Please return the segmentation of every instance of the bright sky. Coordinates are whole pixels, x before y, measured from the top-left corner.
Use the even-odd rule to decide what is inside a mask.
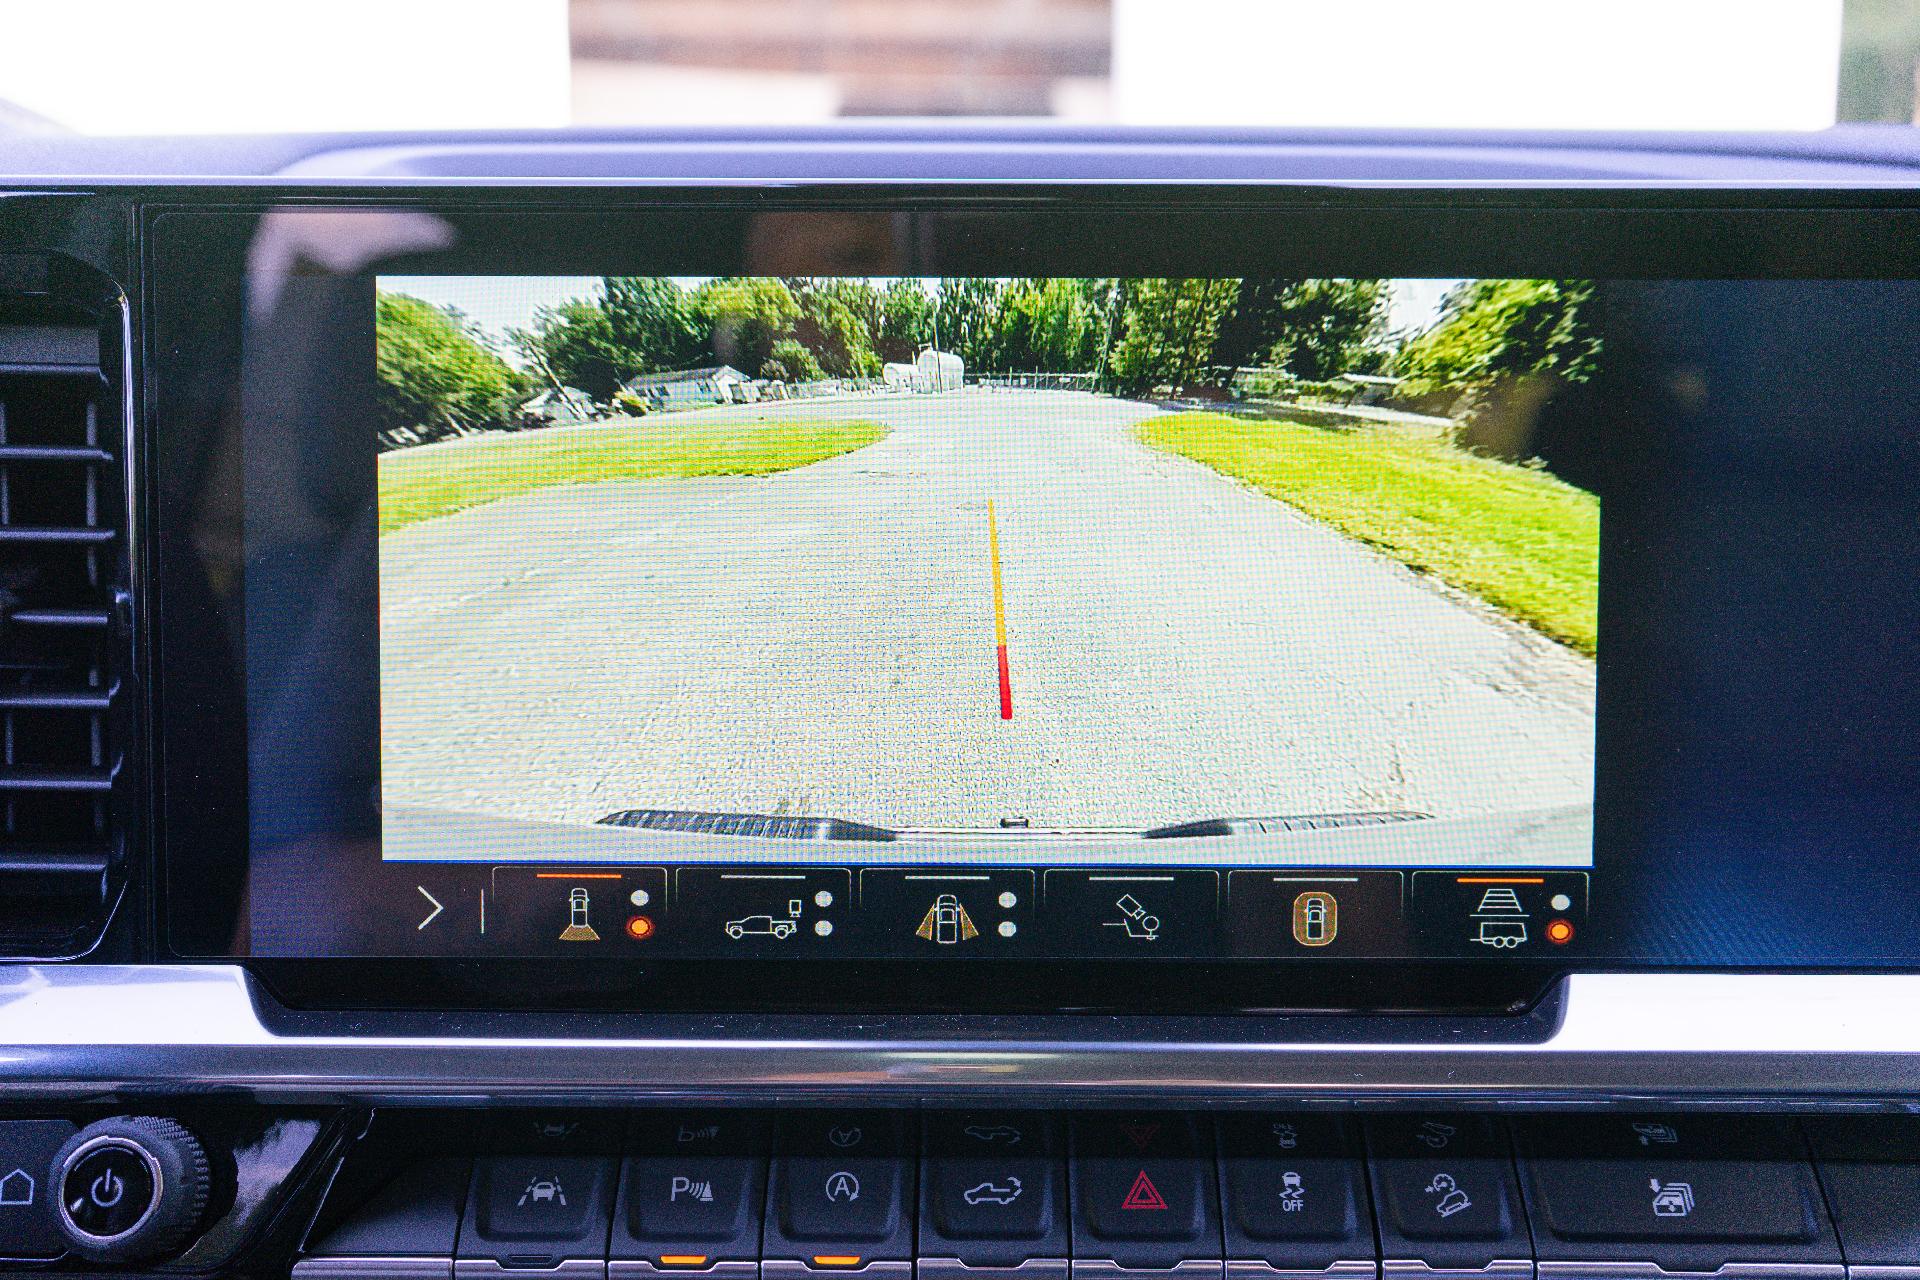
[[[518,363],[504,336],[509,328],[530,328],[537,311],[570,299],[600,297],[600,277],[583,276],[382,276],[377,286],[384,291],[408,294],[437,305],[456,307],[490,335],[493,345],[504,356]],[[1396,331],[1418,331],[1434,323],[1445,293],[1462,281],[1457,279],[1404,279],[1389,281],[1389,327]],[[679,278],[684,285],[695,286],[701,278]],[[922,282],[933,287],[938,282],[929,280]]]

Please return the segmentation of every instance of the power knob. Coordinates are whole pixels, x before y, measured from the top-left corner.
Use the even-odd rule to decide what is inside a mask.
[[[53,1160],[51,1184],[57,1191],[57,1222],[76,1255],[94,1262],[146,1261],[171,1255],[183,1246],[204,1215],[209,1198],[210,1168],[203,1145],[181,1124],[156,1116],[123,1116],[90,1123],[67,1141]]]

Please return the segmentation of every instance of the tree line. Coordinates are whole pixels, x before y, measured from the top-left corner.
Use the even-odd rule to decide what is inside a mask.
[[[494,352],[462,315],[403,295],[380,296],[378,365],[383,429],[402,424],[420,436],[501,423],[527,395],[556,383],[608,402],[636,375],[718,364],[786,383],[877,377],[887,362],[909,362],[930,345],[960,355],[970,377],[1029,372],[1087,375],[1093,387],[1118,395],[1193,394],[1219,385],[1224,370],[1255,367],[1293,384],[1321,384],[1343,373],[1386,373],[1404,377],[1409,395],[1467,402],[1514,375],[1545,371],[1576,381],[1589,377],[1599,347],[1590,320],[1591,281],[1470,280],[1447,296],[1437,324],[1412,337],[1390,331],[1388,281],[1368,279],[1218,278],[955,278],[938,281],[797,277],[722,277],[689,287],[662,277],[607,277],[599,297],[575,299],[538,311],[530,327],[506,334],[521,368]]]

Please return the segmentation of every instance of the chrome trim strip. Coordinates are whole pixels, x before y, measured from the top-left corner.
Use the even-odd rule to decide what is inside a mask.
[[[860,1277],[864,1280],[910,1280],[913,1274],[913,1262],[906,1260],[874,1260],[857,1267],[817,1267],[801,1261],[789,1259],[763,1259],[760,1264],[762,1280],[820,1280],[825,1277],[841,1276]]]
[[[915,1259],[915,1280],[1069,1280],[1070,1264],[1067,1258],[1028,1258],[1013,1266],[971,1266],[955,1257],[920,1257]]]
[[[495,1258],[455,1258],[452,1271],[457,1280],[605,1280],[607,1273],[606,1259],[565,1258],[553,1266],[514,1267],[502,1264]]]
[[[608,1280],[653,1280],[657,1277],[689,1277],[701,1280],[756,1280],[760,1273],[759,1261],[729,1260],[713,1262],[703,1267],[661,1267],[648,1260],[616,1258],[608,1261]]]
[[[1729,1262],[1712,1271],[1674,1271],[1666,1269],[1651,1260],[1635,1261],[1617,1260],[1597,1261],[1541,1260],[1536,1265],[1539,1280],[1656,1280],[1673,1280],[1711,1277],[1715,1280],[1844,1280],[1846,1269],[1837,1261],[1830,1263],[1775,1261],[1761,1262]]]
[[[632,1038],[357,1036],[345,1033],[281,1035],[265,1024],[247,974],[237,966],[0,965],[0,1099],[232,1089],[268,1098],[469,1101],[506,1097],[604,1100],[725,1098],[729,1100],[1008,1098],[1027,1090],[1037,1099],[1294,1101],[1403,1098],[1426,1100],[1716,1103],[1761,1102],[1892,1104],[1920,1096],[1920,975],[1583,974],[1567,979],[1560,1022],[1539,1041],[1388,1041],[1379,1034],[1413,1020],[1360,1020],[1371,1040],[1289,1043],[1284,1019],[1022,1018],[837,1018],[736,1020],[737,1035],[722,1020],[687,1016],[633,1018]]]
[[[1277,1268],[1263,1259],[1228,1259],[1225,1264],[1226,1280],[1374,1280],[1379,1274],[1379,1263],[1373,1259],[1336,1261],[1324,1269]]]
[[[1849,1264],[1846,1269],[1849,1280],[1920,1280],[1920,1264]]]
[[[300,1259],[294,1263],[291,1274],[293,1280],[453,1280],[453,1260],[449,1257],[380,1257],[319,1256]]]
[[[1532,1280],[1535,1264],[1530,1260],[1496,1259],[1483,1268],[1430,1267],[1426,1262],[1416,1259],[1384,1259],[1381,1264],[1383,1280]]]
[[[1220,1280],[1224,1264],[1219,1260],[1187,1260],[1166,1268],[1126,1267],[1112,1260],[1074,1258],[1071,1262],[1071,1280]]]

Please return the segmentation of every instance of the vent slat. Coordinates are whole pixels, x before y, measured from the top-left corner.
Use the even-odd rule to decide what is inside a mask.
[[[115,457],[104,449],[85,446],[0,445],[0,464],[12,463],[57,462],[98,464],[109,464]]]
[[[16,610],[7,616],[14,623],[25,626],[38,627],[105,628],[111,620],[110,610],[102,609],[97,610],[55,609],[32,609],[25,608]]]
[[[116,771],[112,769],[72,771],[45,769],[0,769],[0,793],[38,792],[53,793],[92,793],[110,791],[113,785]]]
[[[92,528],[81,526],[26,526],[0,525],[0,543],[61,543],[91,545],[100,545],[114,541],[119,535],[116,530],[109,528]]]
[[[104,688],[28,688],[8,689],[0,686],[0,710],[9,709],[70,710],[103,711],[109,708],[118,690],[117,682]]]
[[[0,850],[0,873],[54,876],[98,876],[109,870],[111,859],[107,851],[98,849],[69,851],[51,850]]]

